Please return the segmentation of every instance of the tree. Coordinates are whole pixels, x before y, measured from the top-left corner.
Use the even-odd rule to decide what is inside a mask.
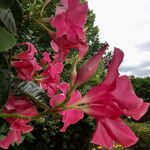
[[[130,76],[131,81],[136,94],[140,97],[144,99],[144,101],[149,102],[150,102],[150,87],[149,89],[150,85],[150,77],[146,77],[142,78],[138,77]]]
[[[138,97],[140,97],[144,99],[144,101],[150,103],[150,87],[149,89],[150,85],[150,77],[143,77],[145,78],[131,76],[130,77],[134,90]],[[150,107],[148,111],[145,115],[144,115],[140,121],[149,121],[150,119]]]

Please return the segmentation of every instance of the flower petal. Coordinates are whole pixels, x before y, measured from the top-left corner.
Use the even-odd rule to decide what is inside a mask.
[[[113,120],[109,119],[98,120],[97,128],[94,134],[91,142],[95,144],[98,144],[111,149],[113,145],[113,141],[119,143],[125,147],[128,147],[136,143],[138,139],[131,130],[122,120],[118,118]]]

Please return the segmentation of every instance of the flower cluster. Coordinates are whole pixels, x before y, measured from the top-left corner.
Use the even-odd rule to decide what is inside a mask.
[[[127,125],[125,124],[121,118],[123,116],[129,116],[136,120],[140,119],[146,112],[150,104],[144,102],[141,98],[137,97],[134,92],[130,80],[126,75],[120,76],[118,69],[123,59],[124,55],[121,49],[115,48],[112,60],[110,64],[108,64],[108,68],[106,76],[103,82],[93,87],[83,96],[78,89],[78,87],[87,81],[97,71],[100,60],[108,47],[108,43],[104,43],[103,47],[89,59],[76,71],[76,65],[79,60],[81,60],[88,50],[84,28],[86,21],[88,7],[86,2],[80,4],[80,0],[61,0],[61,5],[57,5],[55,16],[50,21],[50,25],[56,29],[56,32],[54,32],[50,44],[55,52],[54,56],[50,58],[48,53],[44,51],[42,59],[38,62],[35,57],[37,50],[31,43],[27,42],[18,45],[18,46],[25,45],[27,50],[14,56],[11,62],[11,66],[16,69],[18,79],[34,82],[44,90],[45,90],[49,98],[49,104],[50,110],[45,109],[45,111],[56,113],[62,116],[63,127],[59,130],[62,132],[66,132],[68,126],[76,123],[83,118],[85,113],[96,119],[97,125],[90,142],[110,149],[112,149],[114,144],[118,143],[125,147],[128,147],[136,143],[138,139]],[[30,100],[30,97],[28,98],[21,96],[14,96],[11,93],[3,110],[4,113],[9,114],[16,114],[14,118],[9,117],[4,119],[10,124],[10,132],[0,142],[0,147],[6,149],[14,142],[21,143],[21,133],[25,133],[30,132],[33,128],[28,123],[40,113]],[[71,48],[78,51],[78,57],[73,64],[70,84],[61,80],[61,74],[63,70],[63,63],[66,59]]]
[[[8,136],[4,137],[2,141],[0,141],[0,147],[7,149],[11,143],[12,144],[14,142],[21,143],[21,133],[27,133],[32,131],[33,129],[34,128],[27,124],[31,121],[29,120],[24,120],[25,117],[33,117],[37,115],[38,113],[38,112],[35,106],[33,106],[31,102],[30,102],[24,97],[16,97],[12,95],[10,95],[6,104],[4,108],[4,112],[8,114],[17,113],[15,114],[20,115],[23,117],[10,118],[6,118],[6,120],[10,125],[10,132],[6,135]]]
[[[84,24],[86,23],[86,19],[88,8],[87,3],[80,4],[80,0],[75,0],[77,1],[71,0],[61,0],[61,6],[57,6],[55,15],[51,21],[51,25],[55,28],[56,28],[56,33],[52,36],[54,37],[52,41],[51,40],[51,44],[52,48],[58,53],[55,56],[56,60],[59,61],[64,61],[68,54],[71,48],[76,49],[79,51],[79,57],[81,58],[86,54],[87,50],[86,38],[84,30]]]

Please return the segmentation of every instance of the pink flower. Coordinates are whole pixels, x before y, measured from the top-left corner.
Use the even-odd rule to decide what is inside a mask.
[[[2,140],[1,142],[0,140],[0,147],[4,149],[8,149],[9,145],[10,145],[15,142],[17,142],[19,145],[21,142],[21,135],[20,131],[11,131],[6,135],[8,136],[5,136]]]
[[[82,58],[85,54],[87,52],[87,48],[86,39],[85,33],[83,28],[85,23],[86,23],[86,19],[88,8],[87,3],[82,3],[81,5],[79,0],[74,1],[72,0],[61,0],[61,6],[57,6],[56,11],[56,13],[51,22],[51,24],[55,29],[56,27],[56,32],[55,37],[51,43],[52,48],[57,52],[58,52],[57,58],[59,58],[58,61],[60,59],[60,61],[64,60],[68,54],[70,48],[74,48],[79,50],[79,57]]]
[[[118,68],[123,58],[123,52],[115,47],[115,50],[113,58],[111,63],[109,66],[107,75],[104,81],[91,89],[87,93],[81,100],[78,104],[86,104],[87,107],[83,108],[83,109],[86,113],[91,115],[96,118],[96,119],[98,123],[97,128],[95,131],[92,141],[92,143],[101,145],[108,148],[111,148],[113,144],[113,141],[120,143],[124,146],[127,147],[133,145],[137,140],[133,133],[129,130],[127,126],[125,126],[119,118],[119,117],[123,115],[130,116],[135,119],[137,120],[141,118],[146,112],[149,106],[149,104],[148,103],[144,103],[142,99],[137,97],[134,93],[130,81],[127,76],[119,76]],[[124,129],[124,131],[118,131],[122,129]],[[129,136],[127,136],[127,133],[129,133]],[[107,141],[104,140],[107,139]]]
[[[93,134],[92,140],[91,142],[98,145],[101,145],[110,149],[112,149],[114,143],[119,143],[125,147],[128,147],[136,143],[138,139],[131,130],[120,118],[115,119],[111,119],[107,118],[106,119],[98,120],[97,122],[97,126]]]
[[[17,118],[6,118],[6,120],[9,124],[10,122],[10,131],[0,142],[0,147],[5,148],[3,149],[8,149],[9,145],[15,142],[17,142],[19,144],[21,141],[21,133],[26,133],[32,131],[33,128],[29,125],[27,124],[31,121],[27,120],[25,120]],[[38,113],[35,107],[24,97],[15,97],[12,95],[10,95],[4,109],[4,112],[9,114],[16,113],[21,116],[32,117],[37,115]]]
[[[108,72],[106,77],[104,81],[100,84],[95,87],[94,87],[84,96],[82,101],[86,101],[85,102],[90,104],[89,107],[91,107],[95,106],[95,109],[101,106],[108,108],[109,110],[112,108],[116,107],[115,110],[116,111],[120,112],[120,114],[129,115],[135,119],[139,119],[140,117],[144,115],[147,110],[148,106],[148,104],[143,102],[143,100],[139,98],[135,95],[131,85],[130,81],[127,76],[119,76],[118,68],[123,58],[123,54],[119,49],[115,49],[114,55],[111,63],[109,66]],[[89,109],[89,111],[92,111],[92,109]],[[140,111],[139,109],[140,107]],[[138,111],[138,115],[137,113]],[[136,118],[135,116],[136,114]]]
[[[42,79],[38,79],[38,82],[43,89],[48,91],[47,92],[48,96],[51,97],[55,95],[58,89],[57,85],[58,86],[60,82],[60,73],[62,72],[63,68],[63,64],[60,62],[55,62],[53,61],[52,63],[47,52],[44,52],[43,55],[43,60],[42,58],[41,63],[44,67],[44,65],[47,66],[45,70],[40,74],[41,78]]]
[[[51,22],[52,26],[56,28],[56,37],[62,37],[63,35],[67,35],[66,36],[69,41],[73,41],[77,42],[80,39],[84,39],[85,41],[85,34],[83,33],[83,29],[84,25],[86,22],[87,15],[88,9],[87,3],[84,3],[80,4],[80,0],[76,0],[76,2],[73,1],[75,0],[61,0],[61,6],[57,6],[56,11],[56,13],[54,17]]]
[[[79,55],[81,59],[84,56],[87,51],[87,46],[86,42],[78,42],[68,41],[66,38],[66,36],[61,36],[63,37],[56,38],[51,41],[51,45],[52,47],[55,51],[56,52],[57,52],[54,57],[56,62],[63,62],[65,60],[69,53],[70,49],[78,49],[79,51]]]
[[[37,63],[36,58],[35,60],[34,54],[38,52],[37,51],[36,49],[31,43],[27,42],[26,43],[18,44],[21,45],[26,45],[28,49],[27,51],[17,54],[15,57],[16,60],[11,62],[11,65],[16,68],[18,75],[19,78],[23,80],[32,80],[34,75],[35,75],[36,71],[38,71],[42,69]]]
[[[97,54],[96,54],[84,63],[78,71],[77,74],[76,84],[79,85],[80,85],[85,82],[97,71],[100,59],[105,51],[108,47],[108,43],[104,43],[106,44],[101,48],[99,50]]]
[[[84,112],[80,110],[74,109],[66,109],[68,110],[64,110],[59,113],[62,115],[62,122],[64,123],[62,128],[60,130],[61,132],[65,132],[67,128],[69,125],[77,123],[79,120],[83,118],[84,114]],[[60,88],[60,90],[64,93],[58,94],[60,95],[56,95],[51,99],[50,104],[53,108],[54,107],[59,104],[63,102],[66,98],[66,94],[69,89],[69,85],[65,82],[61,84],[59,88]],[[79,91],[74,91],[71,96],[71,97],[69,101],[66,105],[66,107],[68,107],[77,102],[81,99],[81,95]]]

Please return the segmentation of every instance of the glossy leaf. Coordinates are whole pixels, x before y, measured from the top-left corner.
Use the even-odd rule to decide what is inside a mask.
[[[31,81],[23,81],[18,79],[14,79],[11,87],[11,90],[15,93],[21,94],[27,96],[29,99],[30,100],[32,101],[41,108],[46,109],[50,108],[49,107],[48,105],[49,103],[49,98],[44,90],[43,90],[36,84]]]
[[[7,27],[9,31],[15,34],[17,34],[17,31],[15,21],[13,17],[13,14],[12,14],[10,9],[6,10],[0,10],[0,19],[6,27]]]
[[[15,47],[16,42],[17,42],[14,36],[4,29],[5,28],[0,27],[0,52],[3,51],[5,51],[13,47],[14,45]]]

